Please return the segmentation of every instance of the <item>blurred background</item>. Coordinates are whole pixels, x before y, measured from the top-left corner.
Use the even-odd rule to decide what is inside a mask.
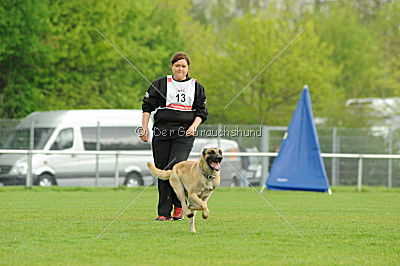
[[[169,60],[173,53],[180,50],[186,51],[192,58],[190,75],[195,78],[206,88],[210,114],[208,123],[288,125],[303,85],[309,84],[315,117],[320,117],[324,125],[346,127],[368,127],[372,122],[372,112],[355,104],[346,107],[347,100],[369,97],[391,98],[400,95],[400,6],[398,1],[380,0],[213,0],[206,1],[194,0],[144,0],[128,1],[106,0],[98,1],[2,0],[0,6],[0,118],[21,118],[34,111],[63,109],[114,108],[137,109],[141,107],[141,100],[149,85],[97,32],[96,28],[117,47],[143,74],[149,81],[170,73]],[[302,28],[306,29],[227,109],[223,109]],[[400,111],[397,105],[392,110]]]
[[[107,0],[97,1],[3,0],[0,4],[0,146],[22,118],[35,111],[70,109],[140,109],[143,96],[150,84],[98,33],[101,32],[150,81],[170,73],[169,58],[177,51],[186,51],[192,59],[190,76],[196,78],[206,89],[209,118],[204,128],[216,129],[223,124],[229,127],[252,128],[268,126],[269,135],[261,138],[232,138],[242,150],[252,149],[275,152],[297,105],[302,86],[308,83],[322,153],[399,153],[400,149],[400,68],[400,1],[384,0],[211,0],[147,0],[127,1]],[[393,175],[393,185],[400,185],[399,161],[383,160],[371,160],[365,167],[365,182],[374,185],[387,185],[387,175]],[[354,184],[357,171],[357,159],[324,159],[331,184]],[[264,71],[225,109],[226,105],[303,29],[305,29],[272,64]]]

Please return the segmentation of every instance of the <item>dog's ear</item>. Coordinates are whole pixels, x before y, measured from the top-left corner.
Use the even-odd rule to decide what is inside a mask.
[[[204,150],[203,148],[202,155],[205,156],[206,154],[206,152],[207,148],[205,148]]]
[[[218,149],[219,152],[222,157],[222,150],[220,149]]]

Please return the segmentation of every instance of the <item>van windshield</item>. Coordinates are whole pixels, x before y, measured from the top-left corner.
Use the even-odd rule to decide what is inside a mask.
[[[21,129],[17,129],[13,131],[7,139],[2,148],[5,149],[17,149],[21,150],[30,148],[30,128],[23,128]],[[49,138],[53,132],[55,128],[34,128],[34,149],[43,149]]]

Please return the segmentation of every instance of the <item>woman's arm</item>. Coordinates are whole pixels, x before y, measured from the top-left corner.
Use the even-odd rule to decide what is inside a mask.
[[[194,108],[192,108],[196,110],[196,112],[195,116],[201,118],[201,122],[199,123],[203,123],[207,120],[208,112],[206,105],[206,95],[204,87],[200,84],[201,83],[196,82],[196,94],[194,104]]]
[[[186,132],[186,136],[190,136],[195,135],[196,131],[197,131],[197,127],[201,124],[202,120],[202,118],[200,117],[196,117],[194,121],[191,126],[190,126]]]
[[[143,112],[142,117],[142,128],[140,134],[140,139],[145,142],[148,142],[148,124],[150,117],[150,113],[146,112]]]
[[[148,124],[150,117],[151,112],[153,112],[159,105],[159,98],[163,96],[159,94],[160,88],[160,82],[162,78],[160,78],[152,83],[148,89],[143,99],[142,110],[143,111],[142,118],[142,128],[139,136],[142,141],[147,142],[148,142]]]
[[[149,87],[143,99],[142,107],[142,111],[150,113],[154,111],[158,106],[159,108],[159,98],[164,96],[160,95],[160,86],[161,78],[153,82]]]
[[[206,96],[204,87],[200,84],[201,83],[196,82],[196,95],[194,104],[194,108],[196,111],[196,115],[195,119],[192,124],[188,129],[186,133],[186,136],[196,135],[195,134],[197,130],[198,126],[206,120],[208,115],[208,111],[206,105]]]

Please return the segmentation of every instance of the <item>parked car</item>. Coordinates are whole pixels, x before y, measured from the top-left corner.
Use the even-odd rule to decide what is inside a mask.
[[[62,150],[67,151],[96,151],[97,137],[99,135],[100,151],[118,150],[132,150],[149,151],[149,156],[120,156],[119,160],[120,172],[120,183],[128,186],[143,185],[152,180],[146,164],[148,161],[152,161],[151,148],[150,143],[141,142],[135,131],[141,124],[142,110],[61,110],[59,111],[35,112],[23,119],[4,144],[2,149],[29,149],[30,129],[32,121],[34,124],[34,149],[42,151]],[[115,156],[77,155],[67,155],[45,153],[33,155],[33,184],[42,186],[61,185],[74,185],[78,186],[87,185],[93,186],[95,173],[96,162],[98,158],[100,175],[99,186],[109,185],[114,183]],[[27,156],[20,154],[0,154],[0,183],[7,185],[15,185],[24,184],[28,167]]]
[[[263,158],[259,157],[249,156],[251,157],[242,157],[242,175],[248,180],[243,184],[242,182],[242,185],[246,186],[250,185],[248,183],[249,181],[251,185],[256,186],[260,186],[262,181],[262,159]],[[258,152],[258,149],[255,147],[251,148],[247,148],[240,151],[247,152]]]
[[[240,174],[242,170],[241,158],[234,156],[225,156],[224,153],[227,152],[239,152],[239,146],[237,142],[232,140],[220,138],[196,138],[193,147],[192,152],[202,152],[203,149],[213,147],[218,147],[222,150],[224,159],[222,160],[221,169],[221,182],[220,186],[237,186],[240,182],[242,178]],[[193,155],[191,155],[190,159],[194,159]]]

